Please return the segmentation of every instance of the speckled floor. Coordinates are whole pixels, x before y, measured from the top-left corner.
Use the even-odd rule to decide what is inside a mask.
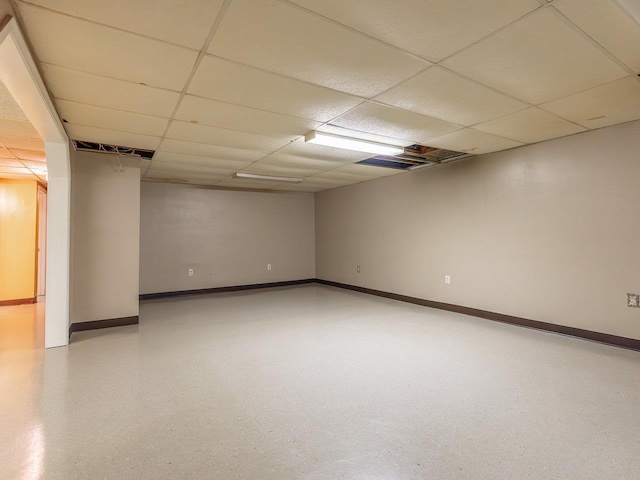
[[[141,325],[75,334],[68,349],[9,349],[0,353],[0,478],[5,479],[304,479],[563,479],[640,479],[640,353],[322,286],[309,286],[149,301],[141,305]]]

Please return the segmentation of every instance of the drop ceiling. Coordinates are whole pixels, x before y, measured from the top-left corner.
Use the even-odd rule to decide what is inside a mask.
[[[44,146],[42,139],[4,85],[0,81],[0,178],[26,180],[36,180],[46,185],[47,179],[47,167],[45,159]]]
[[[371,155],[304,143],[303,135],[314,130],[405,146],[415,143],[476,154],[489,153],[640,119],[640,26],[611,0],[351,0],[164,0],[34,0],[17,2],[20,17],[69,136],[74,139],[156,150],[154,158],[142,168],[144,181],[175,181],[217,186],[315,192],[402,172],[357,164]],[[231,178],[236,171],[303,178],[302,184],[281,184]],[[19,126],[7,127],[7,132],[20,133]]]

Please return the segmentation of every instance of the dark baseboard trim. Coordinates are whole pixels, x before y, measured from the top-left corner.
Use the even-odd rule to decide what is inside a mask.
[[[286,281],[267,283],[255,284],[221,287],[201,289],[164,292],[143,294],[139,295],[139,300],[148,300],[179,296],[229,292],[278,287],[282,287],[307,284],[316,282],[316,279],[304,279],[300,280]]]
[[[36,297],[32,298],[28,298],[9,300],[4,300],[0,301],[0,306],[10,306],[14,305],[31,304],[36,303],[37,299]]]
[[[439,302],[352,285],[320,279],[305,279],[299,280],[223,287],[144,294],[139,295],[139,300],[146,300],[159,299],[180,296],[230,292],[277,287],[293,286],[314,283],[341,288],[404,302],[458,313],[495,321],[574,337],[637,351],[640,351],[640,340],[555,324],[497,313],[474,308]],[[101,328],[138,323],[137,317],[126,317],[136,319],[136,322],[126,323],[106,324],[102,326],[91,326],[105,322],[119,321],[124,319],[103,320],[96,322],[86,322],[74,324],[70,327],[70,332],[97,328]],[[83,327],[72,330],[75,325],[82,325]],[[91,324],[85,328],[85,324]]]
[[[457,305],[433,301],[377,290],[320,279],[315,279],[318,284],[336,287],[391,299],[414,304],[463,314],[499,322],[570,336],[636,351],[640,351],[640,340],[571,327],[518,317]]]
[[[139,316],[131,316],[129,317],[116,318],[93,321],[72,323],[69,328],[69,336],[70,338],[72,333],[82,331],[107,328],[138,324],[139,322]]]

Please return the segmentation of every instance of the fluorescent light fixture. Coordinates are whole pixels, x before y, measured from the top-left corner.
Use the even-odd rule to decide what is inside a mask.
[[[621,9],[631,17],[638,23],[640,24],[640,1],[636,0],[615,0],[615,1]]]
[[[264,175],[248,173],[241,172],[237,172],[233,174],[232,178],[265,181],[281,182],[292,183],[302,183],[304,178],[285,177]]]
[[[314,131],[305,136],[305,142],[315,144],[350,150],[390,156],[398,155],[404,153],[404,148],[392,145],[384,144],[342,136]]]

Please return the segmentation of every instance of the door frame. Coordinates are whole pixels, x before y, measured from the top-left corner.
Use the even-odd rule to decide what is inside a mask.
[[[47,203],[47,189],[42,185],[38,183],[37,190],[37,258],[36,264],[37,266],[36,283],[36,297],[44,297],[46,294],[46,250],[47,212],[46,213]]]

